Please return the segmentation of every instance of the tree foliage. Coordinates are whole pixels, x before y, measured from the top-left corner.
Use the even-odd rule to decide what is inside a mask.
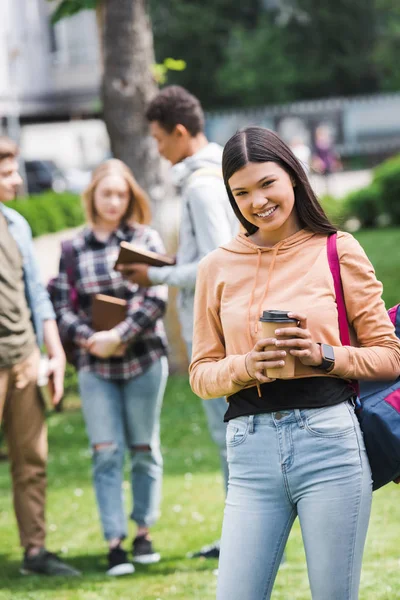
[[[377,18],[377,40],[373,52],[374,61],[379,78],[381,89],[387,91],[400,90],[400,62],[398,58],[400,55],[400,3],[392,0],[377,0],[378,11]]]
[[[150,0],[156,56],[157,62],[162,61],[167,56],[183,59],[188,66],[183,73],[169,73],[168,83],[178,83],[186,87],[201,99],[205,107],[218,106],[224,103],[225,99],[232,96],[227,90],[221,89],[219,70],[226,60],[226,47],[230,42],[231,32],[234,27],[242,27],[252,29],[257,26],[257,20],[262,8],[263,0],[248,0],[244,3],[233,0],[207,0],[200,2],[196,0],[162,0]]]
[[[71,16],[83,10],[91,9],[95,9],[101,0],[62,0],[58,4],[52,16],[52,22],[55,23],[63,18]],[[55,2],[55,0],[47,0],[50,2]]]
[[[280,28],[276,24],[270,15],[263,15],[255,28],[247,28],[237,24],[231,31],[228,41],[223,50],[222,61],[216,73],[216,79],[220,96],[224,103],[239,106],[251,106],[284,102],[292,100],[294,95],[293,85],[296,77],[294,65],[287,58],[287,41],[281,34]]]
[[[168,72],[168,83],[179,83],[192,91],[208,109],[232,106],[244,106],[343,95],[353,95],[400,89],[400,62],[396,59],[400,51],[400,4],[391,0],[281,0],[248,0],[244,3],[233,0],[150,0],[156,58],[160,66],[170,57],[184,61],[187,69]],[[102,0],[61,0],[53,18],[58,19],[84,8],[93,8]]]
[[[376,21],[375,0],[325,0],[321,2],[317,0],[297,0],[297,5],[303,15],[301,20],[292,15],[283,33],[288,39],[290,60],[295,67],[297,75],[294,89],[297,97],[304,98],[349,95],[372,92],[378,90],[378,81],[372,58],[372,54],[376,37]]]
[[[200,4],[195,0],[166,0],[162,3],[152,0],[152,13],[157,60],[161,60],[165,54],[178,55],[187,62],[186,72],[170,78],[183,84],[199,96],[207,108],[231,105],[249,105],[338,95],[366,93],[379,90],[379,76],[373,56],[377,38],[377,2],[390,2],[391,0],[321,0],[268,0],[239,3],[234,0],[203,0]]]

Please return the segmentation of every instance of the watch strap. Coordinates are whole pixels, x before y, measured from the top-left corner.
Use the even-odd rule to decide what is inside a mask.
[[[335,362],[334,360],[327,359],[322,353],[322,348],[323,344],[318,342],[317,342],[319,346],[320,344],[321,350],[322,360],[321,364],[316,367],[327,372],[329,372],[334,368]]]

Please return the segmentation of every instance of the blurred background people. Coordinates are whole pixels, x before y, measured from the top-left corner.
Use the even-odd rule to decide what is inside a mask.
[[[133,242],[147,250],[166,253],[157,231],[148,226],[151,217],[148,199],[125,164],[113,158],[99,166],[93,173],[91,182],[83,196],[88,222],[86,228],[72,240],[76,258],[75,277],[78,309],[74,310],[70,302],[70,293],[65,256],[61,256],[59,274],[55,282],[55,306],[60,332],[77,344],[77,365],[81,400],[86,428],[93,454],[93,479],[104,536],[109,548],[107,574],[115,576],[133,573],[135,568],[121,544],[128,534],[122,494],[124,460],[127,448],[130,454],[133,507],[131,518],[138,526],[132,546],[132,560],[141,563],[152,563],[160,560],[160,555],[154,550],[149,531],[159,517],[163,468],[160,446],[160,413],[168,374],[167,343],[162,320],[166,309],[167,287],[162,285],[146,288],[125,280],[114,268],[121,241]],[[126,318],[108,331],[95,331],[92,322],[92,297],[99,293],[127,301]]]
[[[342,169],[340,158],[334,148],[334,140],[330,128],[324,125],[319,125],[315,132],[314,147],[315,147],[312,159],[312,166],[314,171],[323,175],[328,175]]]
[[[306,173],[309,173],[310,169],[311,155],[311,150],[309,146],[299,137],[294,137],[291,141],[289,145],[292,151],[296,157],[300,162]]]

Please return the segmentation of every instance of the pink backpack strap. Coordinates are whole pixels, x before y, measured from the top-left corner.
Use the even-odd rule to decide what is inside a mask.
[[[400,305],[397,305],[388,310],[388,312],[389,316],[394,326],[396,326],[397,313],[399,309]]]
[[[348,323],[343,290],[340,269],[340,264],[337,249],[337,235],[336,233],[329,236],[327,240],[327,250],[328,260],[333,279],[338,313],[339,329],[342,345],[346,346],[350,345],[350,339]]]
[[[327,237],[327,253],[328,261],[334,284],[335,293],[338,313],[338,319],[340,338],[343,346],[351,346],[349,328],[342,284],[340,269],[340,263],[337,248],[337,234],[335,233]],[[358,397],[359,394],[359,389],[358,382],[354,381],[352,384]]]

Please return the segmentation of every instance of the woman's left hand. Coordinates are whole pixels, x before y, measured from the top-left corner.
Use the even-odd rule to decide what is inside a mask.
[[[121,341],[119,334],[114,328],[108,331],[100,331],[93,334],[87,341],[87,349],[91,354],[100,358],[107,358],[114,355],[120,349]]]
[[[299,322],[297,327],[286,327],[281,329],[277,328],[275,331],[276,339],[276,346],[286,350],[292,355],[298,358],[304,365],[317,367],[322,364],[321,346],[312,340],[310,332],[307,328],[307,317],[301,313],[288,312],[289,318],[295,319]]]

